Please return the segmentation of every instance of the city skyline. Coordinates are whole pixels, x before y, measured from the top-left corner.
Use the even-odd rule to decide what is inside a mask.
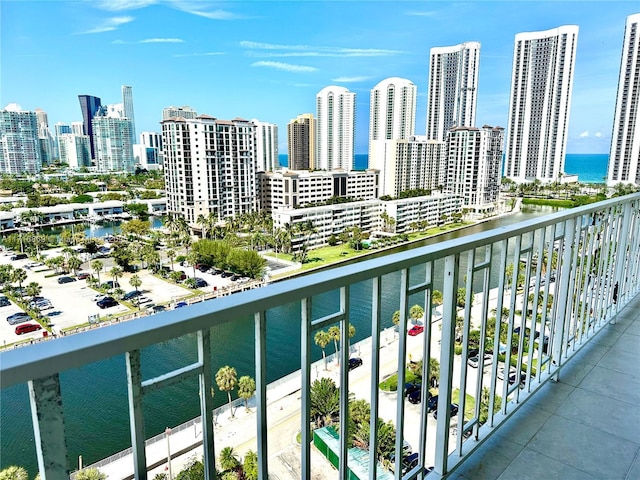
[[[393,75],[411,80],[418,87],[416,134],[425,134],[430,48],[475,41],[481,44],[476,123],[506,127],[515,34],[573,24],[580,26],[567,153],[609,153],[625,22],[627,16],[638,12],[637,2],[516,2],[492,1],[468,3],[438,2],[203,2],[140,0],[123,0],[116,2],[37,2],[2,2],[2,78],[0,94],[2,105],[15,102],[30,111],[40,108],[48,114],[50,130],[56,122],[70,123],[82,119],[77,99],[80,94],[94,95],[107,103],[119,102],[121,85],[130,85],[134,91],[136,132],[159,131],[163,107],[188,104],[196,111],[223,119],[252,118],[279,125],[279,151],[287,152],[286,123],[301,114],[315,111],[315,95],[329,84],[343,86],[356,94],[356,153],[368,152],[369,92],[380,81]],[[313,18],[318,28],[309,30],[304,18]]]

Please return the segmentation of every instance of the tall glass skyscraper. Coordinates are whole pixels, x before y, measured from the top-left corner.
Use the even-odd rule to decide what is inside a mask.
[[[129,119],[131,126],[130,128],[132,137],[132,144],[136,143],[137,135],[136,137],[135,121],[133,99],[132,90],[131,86],[122,85],[122,101],[124,108],[124,112],[125,116]]]
[[[101,98],[89,95],[80,95],[78,96],[83,117],[84,129],[84,134],[88,135],[90,140],[91,159],[95,159],[95,151],[93,130],[92,121],[95,115],[101,106]]]
[[[621,182],[640,185],[640,41],[640,13],[627,16],[622,52],[618,88],[607,179],[607,183],[612,186]]]
[[[547,183],[558,181],[560,176],[564,171],[564,165],[574,72],[578,32],[578,26],[568,25],[544,31],[518,33],[515,38],[506,150],[504,175],[517,183],[522,183],[537,180]]]

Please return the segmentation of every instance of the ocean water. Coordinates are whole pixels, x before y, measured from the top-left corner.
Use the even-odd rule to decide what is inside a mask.
[[[578,174],[578,180],[583,183],[605,183],[609,154],[566,154],[565,159],[565,174]],[[366,169],[368,165],[368,154],[355,154],[355,170],[362,170]],[[279,161],[281,166],[288,166],[288,158],[287,154],[279,154]]]

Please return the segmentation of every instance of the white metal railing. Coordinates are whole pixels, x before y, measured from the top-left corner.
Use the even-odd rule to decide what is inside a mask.
[[[426,311],[419,349],[426,366],[428,358],[437,358],[440,363],[436,421],[423,400],[419,412],[409,411],[402,394],[409,348],[416,339],[400,334],[395,352],[399,388],[396,405],[395,477],[400,478],[405,424],[417,430],[419,462],[401,478],[422,478],[426,467],[434,466],[429,478],[446,477],[547,381],[558,376],[564,364],[638,293],[640,268],[640,193],[489,231],[331,269],[156,315],[153,323],[135,320],[15,350],[0,353],[0,388],[27,382],[29,386],[39,467],[42,480],[69,478],[59,372],[118,355],[126,355],[131,433],[135,478],[146,479],[145,439],[141,400],[146,393],[196,375],[199,380],[206,478],[215,478],[211,396],[211,349],[222,348],[209,334],[209,328],[250,315],[255,316],[256,438],[260,479],[267,479],[268,465],[266,319],[271,308],[300,301],[301,335],[301,478],[311,478],[310,433],[310,393],[313,337],[316,331],[332,325],[339,326],[342,339],[347,339],[354,311],[352,293],[363,281],[369,290],[371,326],[370,402],[371,406],[370,450],[375,452],[378,440],[377,419],[380,413],[379,380],[386,374],[381,363],[381,337],[384,303],[400,306],[399,332],[407,332],[411,305],[418,304]],[[140,349],[193,332],[197,333],[198,360],[192,364],[150,380],[141,380]],[[348,479],[346,418],[349,395],[348,348],[339,350],[340,422],[339,478]],[[432,322],[434,291],[442,291],[442,322]],[[423,369],[422,400],[428,398],[428,368]],[[369,478],[374,478],[379,467],[375,455],[370,455]],[[469,358],[478,354],[478,368],[471,368]],[[455,397],[459,407],[456,414],[449,407]],[[513,382],[508,381],[511,365],[515,370]]]

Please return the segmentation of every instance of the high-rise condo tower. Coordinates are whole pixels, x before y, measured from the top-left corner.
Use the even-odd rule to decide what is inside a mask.
[[[640,41],[640,13],[627,16],[626,22],[622,53],[617,96],[608,169],[607,182],[611,187],[619,182],[640,185]]]
[[[514,55],[512,69],[512,82],[508,117],[504,175],[517,183],[522,183],[537,180],[547,183],[558,181],[560,176],[564,171],[564,165],[578,32],[578,26],[568,25],[544,31],[519,33],[515,37]]]
[[[430,69],[429,78],[426,134],[429,140],[445,141],[447,132],[454,127],[475,127],[479,64],[480,42],[466,42],[458,45],[441,47],[435,47],[430,50]]]
[[[316,169],[328,171],[338,169],[349,171],[353,169],[354,161],[355,127],[355,108],[356,94],[343,87],[335,86],[327,86],[316,95],[316,153],[315,157],[316,163]]]

